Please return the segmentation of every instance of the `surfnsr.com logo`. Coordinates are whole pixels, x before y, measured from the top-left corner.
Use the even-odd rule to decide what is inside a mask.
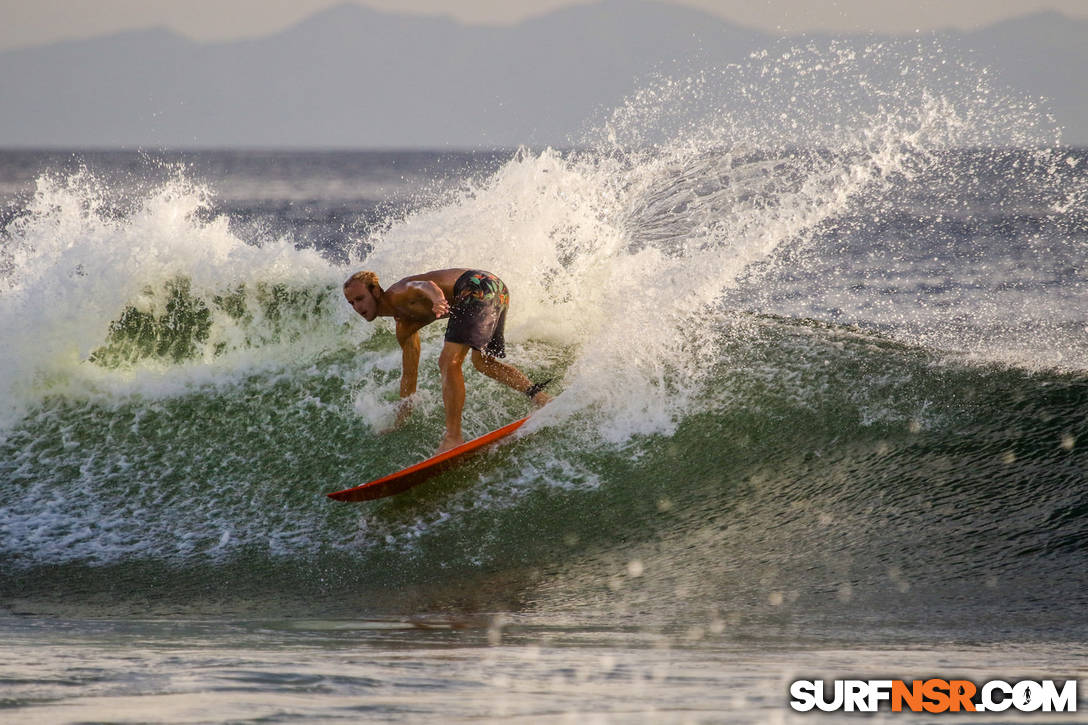
[[[803,713],[816,709],[821,711],[876,712],[884,706],[894,712],[934,713],[953,712],[1002,712],[1010,709],[1022,712],[1077,712],[1077,680],[1066,680],[1060,685],[1054,680],[1008,682],[1000,680],[992,680],[979,685],[967,680],[949,680],[932,678],[925,680],[834,680],[796,680],[790,686],[790,708]]]

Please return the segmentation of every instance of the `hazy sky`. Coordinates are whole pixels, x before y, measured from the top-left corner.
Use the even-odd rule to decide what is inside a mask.
[[[0,49],[29,46],[62,39],[77,38],[130,29],[165,26],[198,40],[223,40],[277,31],[320,9],[340,4],[345,0],[0,0]],[[1088,18],[1088,0],[660,0],[702,9],[734,22],[764,29],[791,33],[811,30],[874,31],[892,34],[947,27],[970,28],[1042,9],[1055,9],[1075,17]],[[508,24],[564,6],[588,0],[359,0],[359,4],[386,11],[447,15],[469,24]]]

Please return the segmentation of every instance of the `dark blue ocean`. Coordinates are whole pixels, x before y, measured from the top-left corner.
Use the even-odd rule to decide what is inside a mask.
[[[0,150],[0,720],[44,722],[295,722],[302,721],[759,722],[789,720],[788,682],[803,676],[1071,679],[1088,668],[1088,286],[1088,151],[1064,146],[1040,115],[974,89],[961,98],[930,94],[924,69],[882,92],[887,105],[841,106],[838,126],[804,121],[825,87],[857,87],[857,62],[834,54],[823,66],[809,55],[798,61],[757,59],[728,86],[751,105],[725,110],[708,100],[729,78],[650,88],[568,148],[476,151]],[[555,376],[554,399],[511,441],[407,494],[366,504],[339,504],[324,497],[429,456],[442,434],[438,323],[426,329],[416,409],[404,427],[385,433],[396,411],[400,355],[389,321],[367,324],[342,301],[341,282],[356,269],[374,269],[387,284],[409,274],[456,265],[493,270],[511,287],[507,358],[535,378]],[[467,368],[466,434],[479,435],[530,412],[527,401]],[[763,62],[781,76],[762,96],[736,90]],[[675,116],[677,94],[700,103]]]

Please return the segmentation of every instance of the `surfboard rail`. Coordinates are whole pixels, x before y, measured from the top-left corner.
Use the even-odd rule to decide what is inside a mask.
[[[338,501],[351,502],[372,500],[389,496],[402,492],[431,478],[472,456],[483,448],[513,433],[530,418],[527,416],[479,437],[399,471],[360,485],[339,491],[327,493],[327,497]]]

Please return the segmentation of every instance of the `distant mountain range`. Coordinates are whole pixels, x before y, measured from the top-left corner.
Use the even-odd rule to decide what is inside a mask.
[[[509,27],[466,26],[449,19],[396,15],[347,4],[322,12],[276,35],[228,43],[202,45],[159,28],[0,53],[0,147],[214,147],[375,148],[512,147],[520,145],[567,145],[594,115],[618,103],[652,72],[697,64],[719,67],[742,60],[779,39],[689,8],[641,0],[607,0],[594,4],[573,6]],[[1032,98],[1046,97],[1066,143],[1088,145],[1088,22],[1046,11],[969,32],[942,32],[941,43],[954,50],[968,50],[993,70],[993,77]]]

